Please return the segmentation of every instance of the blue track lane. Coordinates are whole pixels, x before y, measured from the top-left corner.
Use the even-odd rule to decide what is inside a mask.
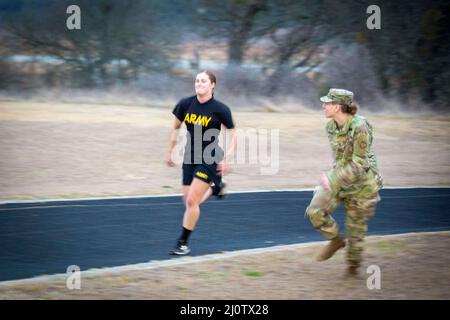
[[[0,281],[19,279],[47,274],[64,273],[69,265],[78,265],[82,270],[177,258],[168,254],[181,230],[183,207],[180,197],[153,197],[136,199],[84,200],[13,204],[0,204]],[[285,191],[233,194],[222,200],[210,199],[201,206],[201,217],[190,242],[193,256],[228,251],[323,240],[304,216],[305,209],[312,197],[312,191]],[[415,188],[411,189],[386,189],[381,191],[382,200],[379,205],[375,216],[369,223],[369,235],[379,235],[412,232],[450,230],[450,188]],[[342,205],[333,216],[343,228],[344,215]]]

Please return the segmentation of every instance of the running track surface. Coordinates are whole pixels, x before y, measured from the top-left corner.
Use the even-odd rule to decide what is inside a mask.
[[[13,280],[48,274],[65,273],[69,265],[77,265],[83,270],[179,258],[167,255],[180,233],[184,208],[180,195],[167,197],[125,198],[102,200],[83,200],[0,204],[0,281]],[[276,191],[271,192],[237,193],[228,195],[224,200],[210,199],[201,206],[201,216],[190,242],[192,256],[246,249],[324,240],[314,229],[309,220],[304,218],[304,212],[312,197],[312,191]],[[414,232],[450,230],[450,188],[413,188],[409,189],[385,189],[380,192],[382,200],[379,204],[375,215],[369,222],[369,235],[381,235]],[[342,206],[332,215],[344,229],[344,212]]]

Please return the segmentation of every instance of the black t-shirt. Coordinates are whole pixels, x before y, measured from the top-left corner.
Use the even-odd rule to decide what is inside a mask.
[[[222,124],[229,129],[235,128],[231,112],[228,106],[212,98],[204,103],[200,103],[195,95],[181,100],[174,108],[173,113],[178,119],[186,124],[187,132],[187,140],[185,152],[184,163],[206,163],[208,164],[217,163],[223,159],[223,150],[218,146],[220,130]]]

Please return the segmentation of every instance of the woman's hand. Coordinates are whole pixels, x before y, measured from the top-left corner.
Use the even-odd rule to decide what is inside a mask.
[[[326,174],[324,173],[322,173],[320,180],[320,185],[326,190],[331,190],[331,188],[329,182],[329,181]]]
[[[180,127],[182,123],[178,118],[175,118],[171,128],[169,144],[165,162],[170,167],[171,167],[175,166],[175,162],[173,160],[173,151],[175,147],[177,142],[177,138],[178,130]]]
[[[217,168],[217,174],[222,176],[228,174],[230,171],[231,173],[231,165],[226,161],[221,161],[223,162],[218,163]]]
[[[173,160],[173,154],[172,150],[169,150],[167,154],[166,159],[165,161],[168,166],[171,167],[175,166],[175,164]]]

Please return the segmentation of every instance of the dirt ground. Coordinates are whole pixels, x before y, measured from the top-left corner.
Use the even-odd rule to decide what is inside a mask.
[[[328,262],[318,264],[313,258],[321,244],[302,247],[170,267],[85,277],[82,290],[70,291],[65,288],[65,279],[12,285],[0,284],[0,299],[315,299],[450,299],[449,262],[450,232],[407,236],[391,238],[370,238],[364,267],[376,263],[382,270],[381,290],[367,290],[365,273],[358,279],[344,278],[345,263],[343,251]],[[181,193],[180,168],[167,168],[164,163],[170,125],[172,121],[171,109],[112,105],[59,104],[20,102],[0,102],[0,200],[44,199]],[[263,174],[261,169],[268,166],[260,159],[255,163],[235,164],[233,171],[227,178],[231,191],[266,189],[312,188],[317,184],[320,173],[330,168],[331,156],[324,128],[326,122],[320,109],[316,112],[306,110],[298,113],[260,112],[234,112],[236,126],[245,134],[253,130],[279,130],[279,158],[277,174]],[[368,114],[363,111],[375,128],[375,149],[386,186],[450,186],[450,117]],[[273,156],[271,164],[278,164]]]
[[[164,163],[168,141],[169,128],[172,121],[171,109],[110,105],[56,104],[20,102],[0,102],[0,200],[23,199],[68,198],[122,195],[164,194],[181,192],[181,166],[169,169]],[[269,154],[273,170],[269,170],[269,165],[262,156],[251,163],[250,153],[242,154],[241,163],[235,163],[233,171],[227,178],[231,191],[274,189],[313,188],[317,183],[321,172],[330,168],[331,154],[324,130],[325,120],[322,112],[306,111],[299,113],[234,112],[235,122],[241,133],[240,137],[250,136],[251,130],[259,133],[260,143],[266,136],[269,142],[278,140],[271,138],[270,134],[279,132],[279,156]],[[386,186],[437,185],[450,185],[450,117],[373,115],[367,115],[375,130],[374,146]],[[239,142],[239,147],[248,149],[249,139]]]

